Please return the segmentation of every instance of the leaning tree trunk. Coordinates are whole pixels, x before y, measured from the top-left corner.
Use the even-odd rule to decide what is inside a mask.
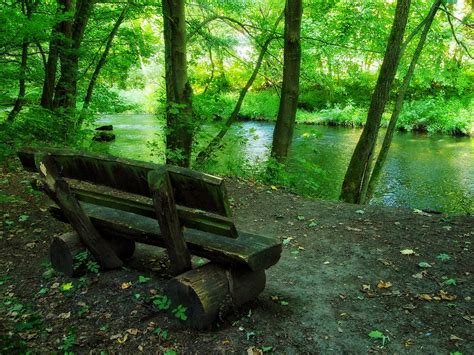
[[[263,61],[263,59],[271,42],[274,38],[275,31],[283,15],[280,15],[274,25],[273,30],[262,46],[256,63],[252,73],[246,84],[241,91],[235,106],[231,114],[220,131],[201,152],[197,155],[196,160],[197,163],[201,163],[210,157],[214,151],[218,149],[222,140],[234,122],[236,121],[246,94],[252,85],[258,73]]]
[[[351,203],[361,203],[362,199],[364,180],[368,178],[368,171],[375,147],[377,137],[382,116],[399,63],[401,47],[408,17],[411,0],[398,0],[395,16],[383,61],[376,85],[372,97],[365,126],[353,154],[342,185],[341,200]]]
[[[128,3],[124,8],[120,14],[111,31],[108,37],[106,45],[104,50],[96,66],[91,78],[88,86],[86,95],[84,99],[83,109],[83,113],[81,115],[81,122],[78,123],[81,124],[85,114],[86,114],[91,101],[94,88],[96,82],[101,70],[105,64],[107,60],[108,55],[112,46],[113,41],[118,31],[118,30],[125,18],[129,8]]]
[[[194,129],[194,125],[192,119],[192,101],[191,103],[192,89],[187,74],[185,6],[184,0],[162,0],[163,21],[164,25],[166,94],[167,100],[166,114],[167,122],[166,147],[167,164],[174,164],[186,167],[190,165],[190,160]]]
[[[26,90],[26,74],[28,55],[29,42],[29,38],[25,35],[22,41],[22,47],[21,62],[19,72],[19,90],[18,95],[15,101],[13,109],[10,111],[7,117],[7,122],[13,122],[18,114],[21,110],[23,106],[25,98]],[[22,3],[23,11],[28,21],[31,20],[32,13],[32,9],[31,5],[28,0],[24,0]]]
[[[367,203],[372,198],[375,187],[379,179],[382,170],[385,163],[392,140],[398,118],[403,106],[404,98],[414,73],[417,62],[422,52],[429,31],[435,16],[441,4],[441,0],[435,0],[425,21],[424,22],[424,26],[418,43],[409,66],[409,68],[403,80],[402,86],[399,90],[395,104],[384,139],[382,146],[372,171],[368,185],[366,197],[363,203]]]
[[[303,9],[302,6],[302,0],[287,0],[285,11],[285,40],[284,57],[283,80],[279,109],[273,137],[272,149],[271,154],[278,162],[283,163],[287,157],[289,148],[291,144],[295,122],[299,91],[299,82],[301,55],[301,45],[300,41],[301,21]]]

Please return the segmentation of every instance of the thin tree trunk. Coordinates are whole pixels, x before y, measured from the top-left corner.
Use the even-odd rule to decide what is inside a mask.
[[[284,56],[283,81],[278,114],[274,132],[271,155],[276,158],[278,162],[282,163],[286,161],[292,140],[295,122],[299,92],[299,83],[301,56],[301,45],[300,41],[301,23],[302,14],[303,10],[302,5],[302,0],[287,0],[285,12],[285,41]]]
[[[236,121],[246,94],[252,85],[262,64],[265,54],[271,42],[274,38],[274,34],[279,22],[281,21],[283,14],[281,14],[274,25],[272,32],[263,44],[256,63],[252,73],[246,84],[242,89],[233,111],[219,132],[201,152],[197,155],[196,160],[197,163],[201,163],[210,157],[219,147],[222,140],[234,122]]]
[[[105,64],[107,60],[108,55],[112,46],[113,41],[118,31],[118,30],[125,18],[129,8],[128,3],[124,8],[120,14],[111,31],[108,37],[106,45],[104,50],[96,66],[89,83],[84,101],[81,117],[81,122],[78,124],[81,124],[85,114],[86,114],[91,101],[94,88],[96,82],[101,70]]]
[[[21,62],[19,70],[19,92],[14,104],[13,109],[9,113],[7,117],[7,122],[13,122],[18,114],[21,110],[23,106],[25,100],[26,88],[26,74],[28,55],[29,42],[29,38],[25,35],[22,42],[22,49]],[[28,0],[23,0],[22,3],[23,11],[26,16],[28,21],[31,19],[32,14],[32,10],[31,5]]]
[[[363,185],[368,173],[369,162],[373,155],[380,124],[382,116],[399,63],[401,47],[408,17],[411,0],[398,0],[394,21],[376,86],[373,93],[365,127],[357,144],[353,154],[343,182],[340,199],[346,202],[353,203],[361,203]]]
[[[166,116],[167,120],[166,151],[167,163],[183,166],[189,166],[193,139],[194,127],[192,119],[192,101],[191,103],[192,89],[187,74],[186,39],[185,7],[184,0],[162,0],[162,5],[164,29],[166,81],[166,93],[167,99]]]
[[[441,4],[441,0],[436,0],[432,6],[424,24],[424,27],[407,72],[403,80],[402,86],[399,90],[395,104],[384,139],[383,143],[372,172],[368,186],[366,197],[364,203],[367,203],[371,199],[387,157],[392,140],[398,118],[403,106],[404,98],[414,73],[415,68],[424,46],[427,36],[437,12]]]

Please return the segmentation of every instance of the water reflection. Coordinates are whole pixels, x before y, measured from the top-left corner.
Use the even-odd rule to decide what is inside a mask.
[[[453,137],[437,135],[430,136],[410,133],[395,134],[384,172],[372,203],[454,212],[474,213],[474,144],[472,139],[465,137]],[[294,175],[296,183],[295,189],[299,192],[327,199],[337,199],[346,168],[361,131],[354,129],[298,125],[295,130],[294,139],[288,162],[288,170]],[[158,162],[163,162],[163,135],[156,135],[163,132],[163,123],[151,115],[120,115],[103,117],[97,124],[113,124],[117,137],[116,141],[109,143],[94,143],[90,149],[130,158]],[[226,138],[228,144],[226,150],[217,156],[222,167],[230,170],[235,169],[237,164],[245,164],[255,167],[268,159],[274,124],[265,122],[245,122],[233,127]],[[150,146],[149,141],[158,142],[154,147]]]

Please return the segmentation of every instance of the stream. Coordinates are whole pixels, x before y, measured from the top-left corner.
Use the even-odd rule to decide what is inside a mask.
[[[395,134],[383,175],[371,203],[392,206],[431,210],[454,213],[467,213],[474,214],[474,139],[467,137],[456,137],[432,134],[420,134],[408,132]],[[288,162],[288,173],[286,177],[296,192],[319,198],[337,200],[343,178],[353,150],[361,133],[361,129],[342,128],[322,126],[298,125],[295,130],[294,139]],[[94,125],[113,124],[116,137],[116,141],[105,143],[92,142],[91,150],[128,158],[163,163],[162,124],[154,115],[116,115],[101,117]],[[229,171],[251,174],[255,174],[264,170],[262,163],[268,158],[274,124],[267,122],[243,122],[233,126],[225,138],[228,145],[216,156],[216,162],[209,170],[216,172]],[[199,136],[213,134],[214,127],[204,127]]]

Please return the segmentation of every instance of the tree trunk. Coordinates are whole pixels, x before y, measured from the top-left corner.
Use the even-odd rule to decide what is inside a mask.
[[[58,57],[58,48],[61,42],[60,40],[62,27],[62,21],[53,26],[51,33],[51,37],[49,45],[49,50],[47,63],[45,66],[45,76],[40,104],[43,108],[51,110],[53,109],[53,103],[54,91],[56,80],[56,76]],[[63,0],[58,0],[58,5],[57,16],[64,16],[64,13],[68,11],[67,3]]]
[[[246,94],[252,85],[258,73],[269,45],[274,38],[274,33],[283,15],[282,13],[279,17],[275,23],[272,32],[263,44],[258,58],[253,71],[245,86],[242,89],[233,111],[225,123],[223,127],[219,132],[203,150],[197,155],[196,160],[197,163],[201,163],[210,157],[214,151],[218,149],[223,138],[230,128],[235,121],[236,121]]]
[[[384,139],[383,143],[372,172],[368,186],[366,197],[364,203],[367,203],[372,198],[375,187],[378,181],[389,151],[398,118],[403,106],[404,98],[414,73],[417,62],[422,52],[429,31],[431,27],[432,23],[441,3],[441,0],[435,0],[424,23],[424,27],[407,72],[403,80],[402,86],[399,90],[395,104]]]
[[[167,102],[166,113],[167,123],[166,146],[167,163],[186,167],[190,165],[190,160],[194,129],[194,125],[192,119],[192,104],[191,99],[192,93],[192,89],[187,76],[186,39],[185,7],[184,0],[162,0],[162,5],[164,29],[166,81],[166,92]]]
[[[76,103],[77,87],[79,52],[83,36],[93,4],[93,0],[84,0],[76,3],[76,9],[73,23],[69,21],[62,22],[62,28],[61,32],[64,34],[64,39],[61,43],[59,54],[61,65],[61,75],[55,89],[55,95],[53,104],[54,108],[61,108],[66,115],[72,114],[75,109]],[[71,0],[64,0],[70,7],[71,5]]]
[[[301,47],[300,38],[302,11],[302,0],[287,0],[285,12],[285,41],[284,56],[283,79],[282,89],[278,114],[273,137],[272,150],[271,155],[276,158],[278,162],[283,163],[287,157],[289,148],[291,144],[295,122],[299,91],[300,61],[301,63]]]
[[[384,110],[397,69],[399,63],[401,47],[408,17],[411,0],[398,0],[395,16],[383,61],[376,85],[372,97],[365,126],[353,154],[343,182],[340,199],[346,202],[353,203],[361,203],[364,183],[364,179],[368,179],[368,173],[369,161],[372,159],[381,120]]]
[[[19,92],[14,104],[13,108],[10,112],[7,117],[7,122],[13,122],[18,113],[20,112],[23,106],[26,92],[26,83],[25,85],[26,78],[26,73],[28,56],[29,40],[28,36],[24,36],[22,43],[22,49],[21,62],[19,70]],[[32,9],[31,5],[28,0],[23,0],[22,5],[23,11],[26,16],[28,21],[31,20],[32,13]]]
[[[81,116],[81,124],[84,117],[84,114],[86,114],[91,101],[94,88],[96,82],[102,68],[105,64],[109,53],[112,46],[113,41],[117,33],[120,26],[124,20],[129,9],[129,5],[127,4],[122,11],[114,25],[108,37],[106,45],[104,50],[99,60],[93,73],[88,86],[86,95],[84,99],[83,112]]]

